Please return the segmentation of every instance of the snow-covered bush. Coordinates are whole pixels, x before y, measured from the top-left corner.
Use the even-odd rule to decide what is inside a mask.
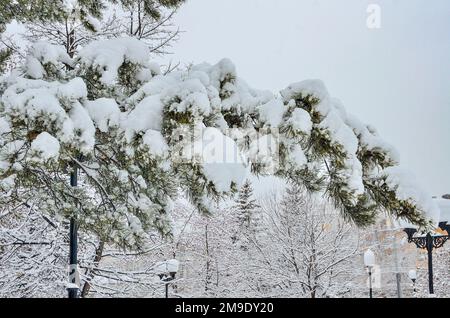
[[[321,81],[306,81],[290,85],[277,96],[269,92],[252,89],[237,75],[234,65],[227,59],[215,65],[204,64],[164,75],[148,60],[148,49],[137,40],[122,38],[90,43],[72,59],[62,52],[62,48],[41,44],[31,51],[26,64],[3,81],[0,104],[0,187],[2,199],[32,200],[39,208],[64,217],[77,217],[82,229],[95,233],[104,241],[130,247],[137,247],[153,228],[165,234],[171,232],[167,212],[178,189],[185,191],[196,207],[206,214],[212,202],[238,190],[248,171],[261,175],[272,173],[303,186],[312,191],[323,191],[343,213],[344,217],[362,226],[372,223],[377,211],[384,208],[393,214],[417,225],[425,226],[429,223],[426,214],[433,207],[418,190],[400,196],[402,178],[390,178],[398,161],[395,151],[380,138],[375,131],[347,113],[339,101],[331,97]],[[81,187],[71,188],[68,182],[68,173],[76,166],[82,175]],[[18,189],[30,189],[24,192],[18,198]]]

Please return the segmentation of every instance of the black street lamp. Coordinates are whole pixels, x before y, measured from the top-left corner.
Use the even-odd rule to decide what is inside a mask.
[[[434,294],[433,278],[433,264],[432,253],[433,249],[441,248],[450,237],[447,235],[433,235],[430,233],[428,233],[424,236],[414,236],[418,229],[410,228],[405,228],[404,231],[407,234],[409,243],[414,243],[418,248],[427,250],[428,254],[428,266],[429,288],[429,294],[432,295]],[[439,227],[449,233],[450,227],[446,222],[439,223]]]
[[[179,263],[177,260],[174,259],[163,262],[157,264],[155,269],[161,281],[165,283],[165,298],[168,298],[169,296],[168,294],[170,282],[174,280],[175,280],[176,273],[178,272]]]
[[[78,228],[75,216],[72,216],[70,220],[69,246],[69,284],[67,288],[69,298],[79,298],[79,276],[77,260],[78,240],[78,236],[77,232]],[[70,185],[73,187],[77,187],[78,183],[77,168],[74,164],[70,177]]]
[[[175,278],[176,272],[171,272],[167,275],[168,274],[160,274],[159,276],[162,282],[163,281],[165,284],[165,298],[168,298],[169,285],[171,281],[173,281]]]

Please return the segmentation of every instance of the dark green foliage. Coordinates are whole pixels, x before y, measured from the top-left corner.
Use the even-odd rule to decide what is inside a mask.
[[[240,227],[244,227],[248,230],[250,230],[252,223],[255,219],[255,210],[259,208],[259,206],[253,196],[253,189],[250,180],[246,180],[240,190],[236,201],[235,208]]]
[[[416,206],[407,201],[401,200],[398,199],[394,190],[388,188],[385,178],[372,178],[365,181],[365,186],[370,196],[377,204],[379,210],[381,208],[399,218],[407,221],[413,224],[419,225],[426,229],[430,228],[431,225],[424,215],[424,211],[419,210]]]
[[[123,6],[138,5],[143,7],[145,13],[152,17],[156,21],[162,18],[162,12],[166,9],[175,9],[185,2],[185,0],[78,0],[78,12],[69,12],[61,0],[18,0],[13,2],[10,0],[0,0],[0,33],[4,32],[7,24],[14,20],[25,23],[40,22],[46,24],[53,22],[62,22],[70,20],[77,16],[83,27],[87,30],[93,32],[97,31],[88,16],[101,19],[109,3],[118,4],[122,4]],[[4,72],[5,63],[11,52],[0,51],[0,72]]]
[[[12,50],[8,49],[4,49],[6,50],[0,50],[0,73],[2,73],[5,71],[7,64],[7,62],[11,55],[12,54]]]
[[[110,0],[111,3],[119,3],[125,7],[129,7],[135,5],[140,6],[146,14],[157,20],[161,18],[161,12],[164,8],[173,9],[177,8],[185,2],[185,0]]]
[[[243,250],[248,251],[249,245],[249,240],[255,239],[257,234],[261,229],[262,224],[260,207],[255,199],[254,200],[253,189],[250,180],[246,180],[242,186],[235,201],[235,205],[233,207],[233,218],[232,220],[234,224],[231,239],[233,243],[238,245]]]
[[[280,171],[278,174],[284,177],[288,177],[295,183],[315,191],[323,188],[327,196],[342,213],[343,218],[353,222],[360,227],[364,227],[373,224],[379,211],[386,211],[397,217],[402,218],[418,225],[425,227],[429,225],[422,211],[407,201],[402,201],[397,198],[394,190],[388,188],[384,180],[371,180],[368,175],[376,168],[384,169],[392,166],[397,163],[386,153],[381,149],[374,149],[368,150],[359,145],[357,156],[362,165],[365,193],[357,195],[350,190],[343,172],[345,168],[345,161],[348,155],[341,144],[333,142],[329,131],[319,126],[324,118],[316,109],[321,100],[311,95],[303,96],[299,94],[293,98],[296,106],[305,110],[310,114],[313,126],[310,138],[297,135],[287,127],[282,127],[281,132],[292,138],[299,139],[301,144],[306,146],[308,160],[323,162],[323,170],[327,173],[321,177],[318,171],[311,173]],[[283,151],[281,151],[281,160],[283,160]],[[293,110],[289,108],[288,113]]]

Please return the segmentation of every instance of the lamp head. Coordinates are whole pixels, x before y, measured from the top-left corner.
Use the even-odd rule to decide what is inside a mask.
[[[404,231],[407,235],[408,237],[408,241],[411,242],[414,235],[417,231],[417,229],[413,228],[405,228]]]
[[[408,276],[414,283],[417,278],[417,274],[416,270],[411,270],[408,272]]]
[[[364,254],[364,263],[366,267],[373,267],[375,264],[375,255],[371,249],[368,249]]]

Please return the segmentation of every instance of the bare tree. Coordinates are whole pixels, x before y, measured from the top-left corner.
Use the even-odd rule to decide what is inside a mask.
[[[42,214],[32,206],[25,203],[18,206],[5,206],[0,209],[0,230],[2,234],[0,238],[0,281],[0,297],[60,297],[64,295],[66,258],[66,249],[68,241],[64,227],[51,221],[47,216]]]
[[[271,286],[270,291],[270,296],[294,297],[330,297],[340,295],[346,291],[345,284],[352,270],[350,260],[356,253],[358,249],[358,241],[353,227],[340,218],[338,213],[325,202],[312,198],[297,186],[291,186],[281,199],[275,194],[266,199],[262,205],[265,213],[267,225],[267,233],[265,239],[257,243],[260,247],[261,256],[258,261],[257,266],[268,279],[267,284]]]

